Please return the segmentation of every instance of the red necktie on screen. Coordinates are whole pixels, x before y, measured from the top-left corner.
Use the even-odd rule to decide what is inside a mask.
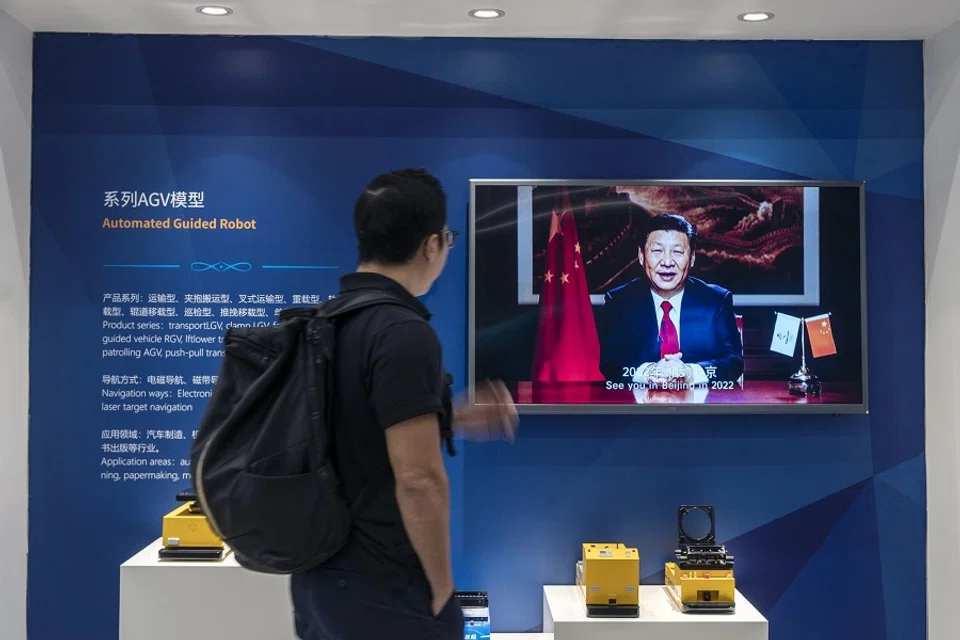
[[[663,319],[661,323],[660,332],[661,359],[668,355],[679,353],[679,340],[676,327],[671,318],[670,313],[672,306],[668,301],[664,301],[660,304],[663,311]]]

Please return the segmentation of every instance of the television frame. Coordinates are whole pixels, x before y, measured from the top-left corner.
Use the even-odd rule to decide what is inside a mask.
[[[468,292],[467,393],[470,404],[475,404],[476,374],[476,190],[478,186],[567,186],[572,187],[647,186],[778,187],[854,187],[859,190],[860,266],[860,294],[861,370],[862,398],[861,403],[827,404],[692,404],[517,404],[517,413],[533,415],[614,415],[699,414],[703,415],[798,414],[838,415],[853,414],[869,414],[867,262],[866,257],[866,181],[808,180],[686,179],[596,179],[473,178],[469,180],[468,215]]]

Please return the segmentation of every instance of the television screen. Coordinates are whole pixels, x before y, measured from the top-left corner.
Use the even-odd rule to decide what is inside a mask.
[[[686,181],[633,182],[472,180],[471,185],[471,226],[469,384],[486,379],[504,380],[522,412],[732,411],[737,412],[801,410],[836,413],[866,412],[865,308],[862,183]]]

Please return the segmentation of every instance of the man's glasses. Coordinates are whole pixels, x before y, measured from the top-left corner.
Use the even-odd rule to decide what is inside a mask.
[[[448,247],[451,248],[455,246],[456,240],[458,236],[458,232],[451,230],[444,230],[444,239]]]

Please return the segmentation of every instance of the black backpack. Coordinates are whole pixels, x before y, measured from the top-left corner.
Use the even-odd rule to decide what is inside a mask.
[[[262,573],[288,574],[306,571],[326,561],[341,549],[347,541],[356,505],[348,505],[341,495],[338,476],[330,460],[332,433],[337,322],[349,313],[378,304],[404,304],[387,292],[371,291],[337,297],[312,308],[285,309],[274,326],[233,328],[226,332],[220,372],[191,451],[191,471],[196,499],[214,531],[232,550],[241,566]]]

